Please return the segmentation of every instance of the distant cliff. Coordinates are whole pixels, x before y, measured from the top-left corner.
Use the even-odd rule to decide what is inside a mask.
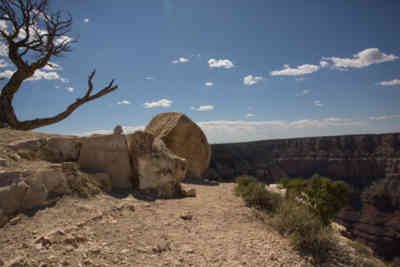
[[[212,145],[212,157],[208,176],[217,176],[223,180],[229,180],[241,174],[250,174],[268,183],[272,183],[285,176],[294,177],[310,177],[315,173],[333,178],[341,179],[357,187],[363,187],[374,180],[388,176],[400,175],[399,165],[400,161],[400,133],[391,134],[334,136],[269,140],[244,143],[220,144]]]
[[[330,178],[343,180],[361,191],[352,194],[350,205],[341,211],[337,219],[342,224],[349,230],[353,238],[362,240],[371,247],[381,256],[390,259],[400,256],[400,192],[400,132],[391,134],[359,135],[301,138],[272,140],[243,143],[221,144],[212,145],[212,157],[209,169],[205,175],[208,179],[231,180],[242,174],[252,175],[267,183],[274,183],[282,177],[310,177],[316,173]]]

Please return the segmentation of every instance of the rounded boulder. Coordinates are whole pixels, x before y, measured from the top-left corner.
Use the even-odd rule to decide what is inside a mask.
[[[186,159],[188,164],[187,177],[200,178],[204,172],[208,169],[211,156],[211,149],[209,144],[205,135],[198,125],[185,115],[181,113],[171,112],[159,114],[152,119],[145,129],[145,131],[162,140],[169,150],[178,156]]]

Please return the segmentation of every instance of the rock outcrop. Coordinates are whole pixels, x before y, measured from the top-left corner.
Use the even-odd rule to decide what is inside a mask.
[[[35,138],[26,140],[16,141],[8,145],[8,147],[27,159],[44,160],[55,163],[58,163],[68,161],[77,161],[79,156],[80,146],[79,138],[71,136],[59,137]]]
[[[71,193],[76,190],[84,190],[87,185],[88,181],[84,181],[84,175],[77,170],[72,175],[64,168],[64,164],[51,164],[46,166],[42,166],[37,169],[24,170],[20,171],[15,170],[7,171],[0,171],[0,227],[6,222],[8,218],[18,212],[36,209],[49,204],[55,197]],[[75,185],[79,184],[79,188]]]
[[[188,164],[187,176],[190,177],[200,178],[204,172],[208,169],[211,155],[211,150],[205,135],[197,125],[185,115],[181,113],[170,112],[168,113],[162,113],[153,118],[144,131],[150,133],[164,142],[168,149],[178,156],[187,160]]]
[[[80,151],[79,162],[78,160],[81,169],[90,173],[96,173],[100,172],[107,173],[111,176],[112,185],[113,189],[122,190],[127,190],[132,189],[132,170],[125,136],[116,134],[112,135],[103,135],[81,138],[82,146]]]
[[[138,180],[138,185],[140,190],[147,190],[154,191],[161,197],[169,198],[174,197],[181,193],[179,183],[184,179],[187,169],[187,161],[174,154],[169,150],[161,139],[155,138],[152,134],[142,131],[138,131],[133,134],[127,135],[127,139],[128,147],[134,172]]]

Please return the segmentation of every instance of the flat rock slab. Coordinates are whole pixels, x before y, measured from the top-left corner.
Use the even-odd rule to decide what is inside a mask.
[[[101,136],[92,136],[79,139],[82,144],[79,159],[79,164],[81,169],[93,173],[103,172],[108,173],[111,177],[112,185],[113,189],[132,189],[132,172],[126,139],[124,135],[103,135]]]
[[[45,160],[51,162],[58,163],[66,161],[77,161],[79,156],[80,147],[81,145],[78,137],[67,136],[63,137],[56,136],[54,137],[49,137],[35,138],[15,141],[9,144],[7,147],[15,151],[23,157],[34,160]]]

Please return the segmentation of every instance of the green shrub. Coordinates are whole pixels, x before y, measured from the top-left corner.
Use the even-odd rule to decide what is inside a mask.
[[[277,184],[279,184],[286,188],[287,188],[288,184],[289,184],[290,180],[288,177],[284,177],[277,181]]]
[[[299,200],[305,204],[313,212],[320,218],[323,224],[328,225],[334,216],[336,216],[340,209],[347,204],[350,187],[345,183],[341,181],[333,181],[330,179],[325,177],[321,177],[317,174],[314,174],[311,179],[307,180],[300,178],[298,178],[287,181],[283,185],[287,188],[287,197]]]
[[[241,175],[243,176],[238,176],[235,181],[236,181],[237,186],[235,188],[235,193],[237,196],[241,196],[244,190],[245,191],[249,185],[250,184],[259,182],[257,180],[257,179],[251,176],[245,175]]]
[[[272,220],[272,226],[281,234],[290,238],[295,248],[305,253],[311,254],[317,261],[324,261],[328,256],[328,254],[335,246],[332,230],[324,225],[320,218],[304,205],[301,205],[293,199],[288,199],[282,202]]]
[[[236,179],[237,185],[235,188],[235,194],[242,197],[248,207],[253,207],[267,211],[274,211],[278,208],[281,198],[279,194],[268,191],[263,183],[257,181],[254,177],[248,176],[241,176]]]

